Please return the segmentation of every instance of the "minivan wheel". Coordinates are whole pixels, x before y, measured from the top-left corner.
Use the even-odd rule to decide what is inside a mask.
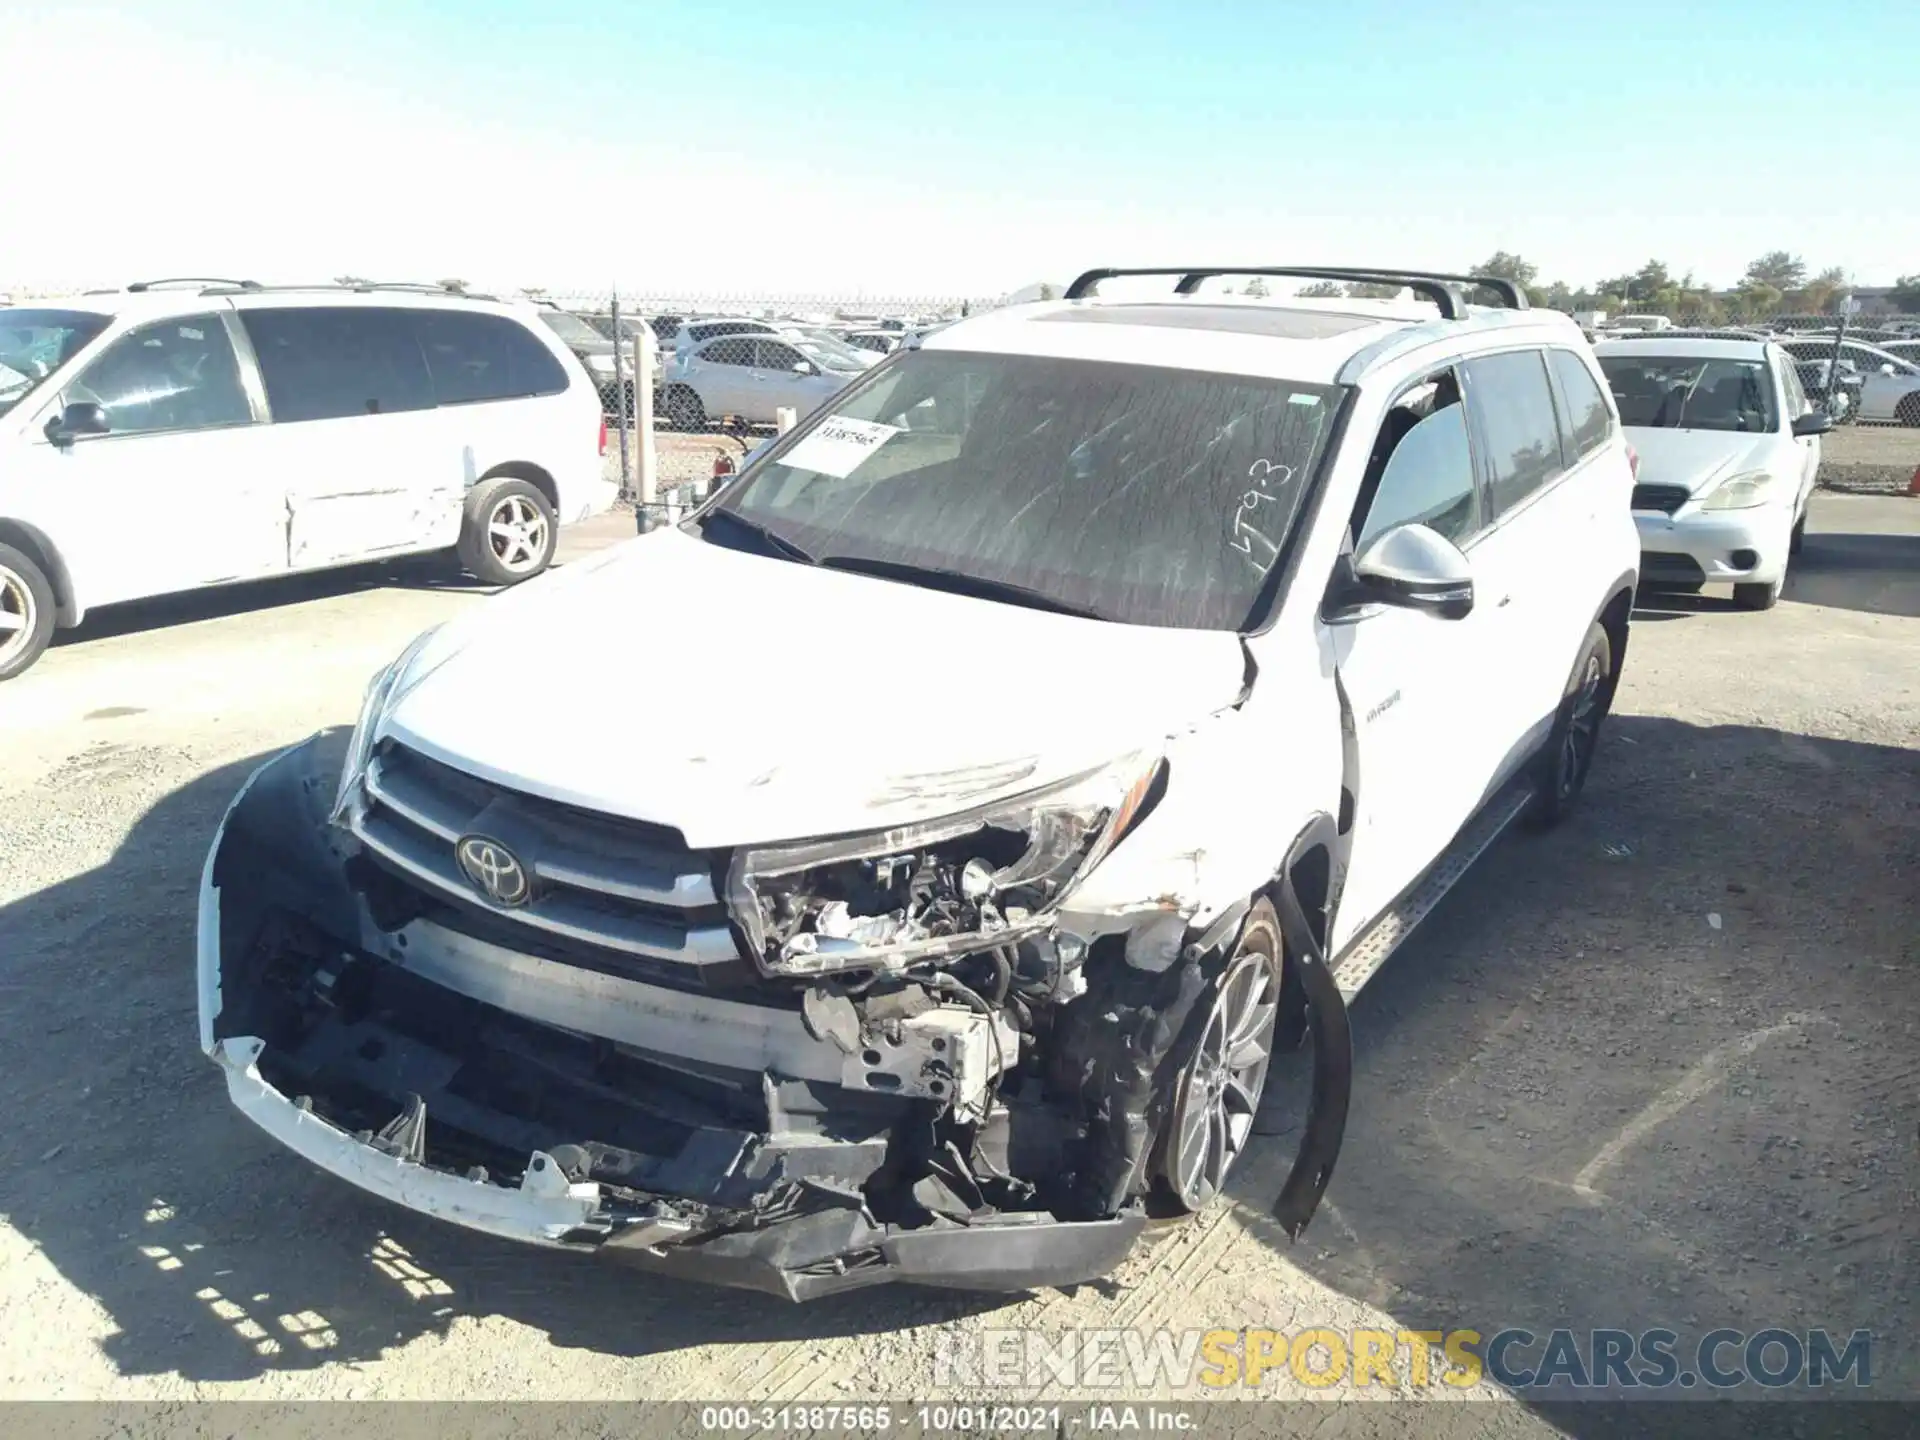
[[[707,419],[703,404],[698,394],[687,386],[674,386],[667,391],[665,403],[668,418],[673,428],[682,431],[701,431],[707,428]]]
[[[458,548],[461,567],[485,583],[497,585],[516,584],[541,573],[550,564],[558,536],[553,509],[544,495],[528,481],[505,477],[480,483],[469,497]]]
[[[1579,798],[1591,767],[1602,723],[1610,706],[1614,685],[1610,639],[1603,625],[1593,624],[1569,678],[1550,735],[1538,758],[1535,774],[1535,798],[1528,817],[1535,828],[1548,828],[1565,818]]]
[[[18,676],[36,662],[50,642],[54,626],[55,601],[49,581],[34,562],[15,548],[0,544],[0,682]]]
[[[1157,1171],[1164,1189],[1181,1211],[1199,1212],[1219,1194],[1233,1168],[1253,1140],[1254,1126],[1273,1050],[1281,990],[1281,941],[1278,922],[1270,903],[1262,899],[1252,908],[1232,957],[1217,973],[1189,1025],[1189,1053],[1176,1070]]]

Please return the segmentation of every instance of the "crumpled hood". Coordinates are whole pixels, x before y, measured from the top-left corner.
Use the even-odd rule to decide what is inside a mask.
[[[489,600],[441,629],[414,663],[381,732],[476,775],[567,803],[677,827],[695,847],[771,842],[893,826],[1031,789],[1160,742],[1234,702],[1244,682],[1244,655],[1234,634],[1113,625],[729,550],[668,529],[635,539]]]
[[[1639,456],[1638,482],[1650,484],[1684,485],[1697,498],[1726,476],[1760,466],[1772,436],[1758,433],[1626,426],[1627,437]]]

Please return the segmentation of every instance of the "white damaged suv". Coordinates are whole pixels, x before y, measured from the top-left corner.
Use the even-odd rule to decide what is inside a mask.
[[[1151,1218],[1205,1207],[1259,1134],[1292,1130],[1298,1149],[1273,1213],[1295,1235],[1315,1211],[1341,1143],[1352,1071],[1345,1004],[1474,858],[1515,819],[1556,820],[1580,793],[1623,661],[1638,558],[1627,447],[1591,351],[1573,322],[1484,277],[1267,267],[1265,276],[1403,284],[1413,301],[1209,297],[1210,270],[1090,271],[1064,299],[969,318],[887,358],[783,438],[692,517],[489,601],[417,641],[372,683],[353,734],[323,734],[268,761],[237,796],[208,857],[199,903],[200,1039],[247,1117],[317,1165],[395,1202],[481,1230],[801,1299],[892,1279],[995,1290],[1080,1282],[1112,1269]],[[610,616],[697,615],[700,625],[634,650]],[[1270,1063],[1312,1080],[1295,1112],[1262,1104]],[[1097,293],[1120,276],[1180,277],[1169,293],[1128,300]],[[540,686],[498,686],[534,635],[544,656]]]

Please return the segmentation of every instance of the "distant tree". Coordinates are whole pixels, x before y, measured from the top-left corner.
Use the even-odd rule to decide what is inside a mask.
[[[1920,272],[1898,277],[1890,291],[1889,298],[1898,310],[1903,313],[1920,313]]]
[[[366,286],[372,283],[368,278],[348,275],[335,278],[333,283],[339,286],[348,288]]]
[[[1260,298],[1266,297],[1269,293],[1268,288],[1262,278],[1256,275],[1250,279],[1244,288],[1243,292],[1247,297]]]
[[[1361,282],[1351,282],[1346,285],[1346,294],[1352,298],[1387,299],[1399,295],[1404,287],[1399,286]]]
[[[1050,301],[1057,298],[1055,287],[1050,283],[1041,283],[1038,287],[1038,301]]]
[[[457,293],[464,293],[468,288],[468,282],[462,279],[452,278],[441,280],[437,282],[442,289]]]
[[[1729,308],[1741,318],[1752,320],[1765,319],[1778,312],[1785,296],[1778,287],[1755,281],[1750,275],[1729,297]]]
[[[1806,266],[1801,258],[1781,249],[1761,255],[1748,266],[1744,282],[1754,285],[1766,286],[1784,293],[1800,289],[1806,282]]]
[[[1499,250],[1486,260],[1473,267],[1472,273],[1490,275],[1514,281],[1529,288],[1537,277],[1537,267],[1517,255]]]
[[[1549,286],[1531,291],[1530,298],[1535,305],[1567,313],[1583,307],[1578,304],[1578,297],[1564,281],[1554,281]]]
[[[1675,288],[1674,282],[1666,265],[1661,261],[1650,259],[1627,283],[1627,298],[1637,302],[1655,302],[1662,293]]]
[[[1297,296],[1309,298],[1338,298],[1348,293],[1339,282],[1320,280],[1302,286],[1295,292]]]
[[[1798,291],[1788,298],[1792,308],[1803,312],[1824,314],[1833,312],[1846,294],[1848,284],[1844,270],[1838,267],[1832,267],[1821,272],[1810,280]]]

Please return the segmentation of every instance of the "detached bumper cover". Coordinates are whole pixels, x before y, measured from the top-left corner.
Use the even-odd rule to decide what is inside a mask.
[[[254,1124],[319,1168],[390,1202],[485,1233],[554,1248],[603,1251],[662,1272],[801,1299],[894,1280],[997,1292],[1083,1283],[1109,1273],[1128,1253],[1146,1223],[1137,1207],[1108,1219],[1065,1222],[1046,1212],[992,1211],[963,1224],[947,1220],[908,1229],[875,1222],[853,1189],[832,1182],[833,1157],[858,1148],[827,1141],[789,1145],[761,1136],[730,1152],[736,1132],[696,1127],[678,1155],[638,1156],[642,1172],[687,1177],[672,1190],[578,1179],[580,1161],[530,1147],[516,1184],[491,1178],[477,1165],[459,1169],[427,1159],[426,1131],[434,1116],[423,1101],[378,1132],[350,1132],[324,1115],[304,1096],[291,1099],[262,1072],[268,1045],[222,1012],[249,1013],[243,982],[224,972],[222,948],[235,933],[222,892],[222,855],[243,806],[247,819],[230,860],[344,947],[355,947],[365,919],[354,907],[322,824],[338,766],[328,766],[321,736],[273,757],[251,776],[226,813],[203,870],[198,909],[198,979],[201,1045],[220,1068],[233,1104]],[[448,991],[449,1005],[477,1003]],[[249,894],[244,905],[257,908],[266,902]]]

